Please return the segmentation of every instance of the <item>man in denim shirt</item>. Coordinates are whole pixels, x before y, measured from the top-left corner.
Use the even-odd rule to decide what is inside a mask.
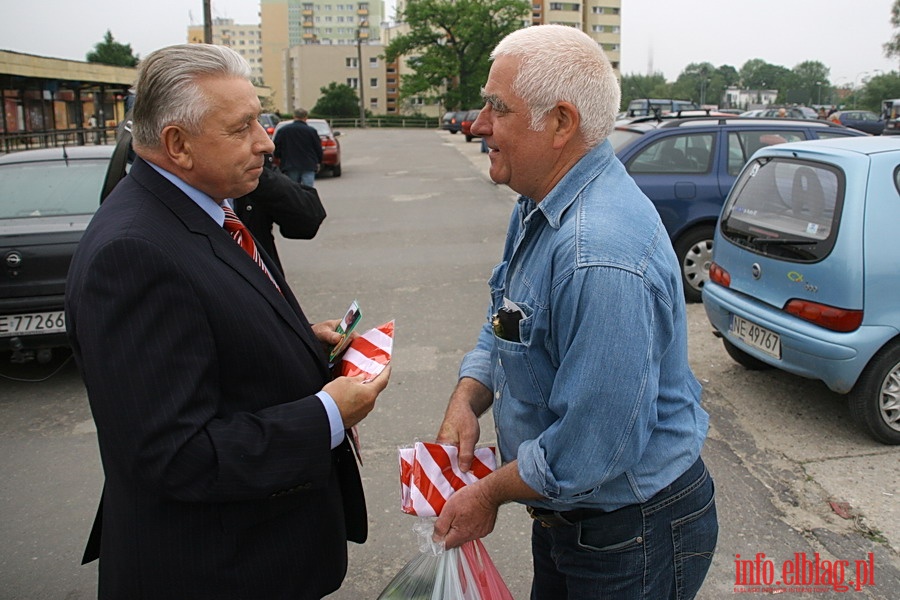
[[[437,441],[459,446],[462,466],[467,468],[480,432],[477,418],[492,406],[503,467],[452,496],[435,525],[435,539],[454,547],[492,531],[499,505],[514,500],[525,504],[533,518],[532,547],[534,566],[532,599],[654,599],[695,597],[711,563],[718,531],[712,480],[699,455],[708,429],[708,416],[699,403],[701,389],[689,366],[684,296],[676,257],[654,207],[629,177],[607,141],[621,98],[613,67],[595,42],[575,28],[545,24],[515,31],[498,44],[483,95],[486,105],[472,127],[488,144],[491,178],[521,194],[511,218],[502,259],[490,278],[491,305],[475,349],[465,356]]]

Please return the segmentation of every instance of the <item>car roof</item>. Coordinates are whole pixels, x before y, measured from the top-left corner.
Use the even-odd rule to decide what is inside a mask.
[[[706,126],[716,127],[727,125],[734,125],[744,127],[782,127],[786,126],[815,127],[827,128],[832,127],[847,129],[833,122],[807,119],[783,118],[771,118],[743,117],[731,115],[726,117],[706,116],[674,117],[640,117],[628,123],[619,125],[617,129],[625,129],[640,133],[645,133],[651,130],[683,127]]]
[[[809,150],[818,151],[825,149],[837,150],[867,155],[871,155],[886,152],[900,152],[900,140],[894,140],[892,136],[864,136],[844,136],[826,139],[810,140],[780,144],[763,148],[759,152],[771,153],[776,151],[780,154],[785,153],[801,152]]]
[[[74,160],[99,159],[109,160],[115,148],[115,145],[87,145],[83,146],[64,146],[32,150],[24,150],[0,155],[0,164],[10,164],[62,160],[66,158]]]

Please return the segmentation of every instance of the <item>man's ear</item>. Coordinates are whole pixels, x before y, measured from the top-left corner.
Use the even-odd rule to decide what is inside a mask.
[[[191,138],[183,128],[177,125],[169,125],[163,129],[161,136],[163,150],[171,161],[184,170],[190,170],[193,165]]]
[[[580,134],[580,114],[574,105],[569,102],[559,102],[554,110],[555,116],[554,125],[555,123],[554,147],[559,148],[563,147],[576,136]]]

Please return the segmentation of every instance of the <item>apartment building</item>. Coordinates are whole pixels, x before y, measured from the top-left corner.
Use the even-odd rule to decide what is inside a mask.
[[[277,111],[288,114],[300,106],[311,108],[319,98],[321,89],[332,82],[345,83],[362,95],[367,109],[376,114],[413,114],[439,115],[442,109],[436,105],[427,105],[420,99],[400,99],[399,92],[402,76],[409,72],[405,60],[387,64],[383,59],[384,45],[394,36],[406,33],[408,27],[402,22],[387,22],[384,2],[363,0],[260,0],[261,25],[235,25],[231,19],[215,19],[213,25],[213,42],[229,45],[247,58],[254,70],[254,78],[271,89],[271,98]],[[530,18],[523,19],[523,24],[562,24],[583,30],[601,45],[618,72],[621,54],[621,0],[587,0],[583,3],[545,0],[533,0]],[[192,26],[189,30],[189,40],[202,40],[204,28]],[[401,12],[406,1],[396,0],[396,9]]]
[[[215,18],[212,23],[212,43],[218,45],[224,45],[232,48],[247,60],[251,67],[251,76],[255,85],[264,85],[264,79],[262,55],[261,30],[259,24],[235,24],[233,19]],[[196,25],[191,24],[188,28],[188,43],[202,43],[204,39],[204,24]]]

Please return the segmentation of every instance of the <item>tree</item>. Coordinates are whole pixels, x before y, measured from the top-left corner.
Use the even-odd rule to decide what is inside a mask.
[[[526,0],[410,0],[397,17],[409,25],[410,31],[393,39],[386,48],[385,55],[389,63],[404,55],[413,73],[402,77],[400,97],[423,96],[430,101],[438,101],[448,109],[459,109],[481,105],[480,88],[486,81],[490,66],[489,53],[500,39],[521,27],[524,19],[531,12],[531,3]]]
[[[137,65],[140,59],[139,55],[134,55],[130,44],[121,44],[115,41],[110,30],[107,30],[103,41],[95,45],[92,52],[87,53],[86,58],[87,62],[104,64],[118,66],[133,67]]]
[[[859,107],[870,110],[880,114],[881,110],[882,100],[889,99],[900,98],[900,75],[896,71],[886,74],[876,76],[869,80],[857,95]]]
[[[621,86],[622,110],[626,109],[631,101],[637,99],[662,98],[671,98],[671,85],[666,82],[664,75],[660,73],[651,75],[623,75],[621,79]]]
[[[751,59],[746,61],[739,71],[740,80],[742,85],[745,89],[781,89],[788,78],[790,74],[790,70],[782,66],[768,63],[761,59]]]
[[[359,115],[359,98],[355,90],[346,84],[338,84],[332,81],[328,86],[320,88],[321,95],[311,111],[312,114],[330,117],[354,117]]]
[[[889,58],[896,57],[900,57],[900,32],[895,31],[890,41],[884,44],[883,47],[885,56]],[[895,0],[891,9],[891,16],[890,21],[895,30],[900,28],[900,0]]]

